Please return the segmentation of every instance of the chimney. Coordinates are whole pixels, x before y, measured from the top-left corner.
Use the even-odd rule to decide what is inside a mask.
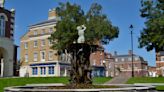
[[[114,51],[114,56],[117,56],[117,51]]]
[[[129,50],[128,53],[128,55],[132,55],[132,50]]]
[[[48,20],[55,19],[56,19],[56,9],[54,7],[53,9],[49,9]]]

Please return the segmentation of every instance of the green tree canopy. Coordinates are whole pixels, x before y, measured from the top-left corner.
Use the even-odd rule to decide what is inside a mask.
[[[74,4],[70,4],[69,2],[66,3],[60,3],[58,7],[56,8],[56,12],[58,16],[59,20],[57,23],[56,27],[56,31],[53,33],[49,39],[53,42],[53,44],[52,48],[55,49],[60,50],[67,49],[72,43],[77,41],[78,37],[78,32],[76,28],[78,26],[84,24],[87,28],[85,32],[85,43],[92,45],[96,43],[97,41],[101,41],[104,44],[108,44],[109,42],[110,41],[117,37],[118,37],[119,32],[118,27],[113,26],[105,14],[102,14],[102,6],[96,3],[92,4],[88,12],[84,12],[79,5]]]
[[[149,51],[153,49],[154,49],[158,52],[159,51],[164,50],[164,0],[142,0],[141,2],[142,6],[141,11],[141,17],[145,18],[146,19],[145,26],[146,26],[141,33],[141,35],[139,39],[140,46],[138,47],[146,47],[147,51]]]

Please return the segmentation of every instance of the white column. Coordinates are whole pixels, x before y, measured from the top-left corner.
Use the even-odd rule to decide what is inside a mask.
[[[67,67],[65,67],[65,73],[64,75],[66,78],[67,74]]]
[[[56,76],[60,76],[60,66],[58,61],[56,64],[56,69],[55,70]]]
[[[3,77],[4,69],[4,61],[2,57],[1,62],[1,77]]]

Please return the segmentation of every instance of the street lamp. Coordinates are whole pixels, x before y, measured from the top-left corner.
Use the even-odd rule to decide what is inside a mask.
[[[130,25],[129,30],[130,28],[131,36],[131,48],[132,52],[131,54],[132,64],[132,77],[134,77],[134,73],[133,60],[133,25]]]

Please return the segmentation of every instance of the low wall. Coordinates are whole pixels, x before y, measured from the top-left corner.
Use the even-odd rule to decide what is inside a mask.
[[[147,92],[153,92],[155,91],[155,87],[154,86],[146,85],[148,86],[144,85],[145,86],[141,85],[141,86],[139,85],[135,86],[137,85],[125,84],[117,84],[111,85],[113,84],[108,84],[106,85],[112,86],[118,86],[121,88],[103,88],[87,89],[48,89],[48,87],[59,86],[64,86],[64,84],[35,84],[31,85],[30,83],[30,85],[22,86],[12,87],[8,87],[4,89],[4,92],[142,92],[140,91]],[[105,85],[107,84],[103,84]]]

